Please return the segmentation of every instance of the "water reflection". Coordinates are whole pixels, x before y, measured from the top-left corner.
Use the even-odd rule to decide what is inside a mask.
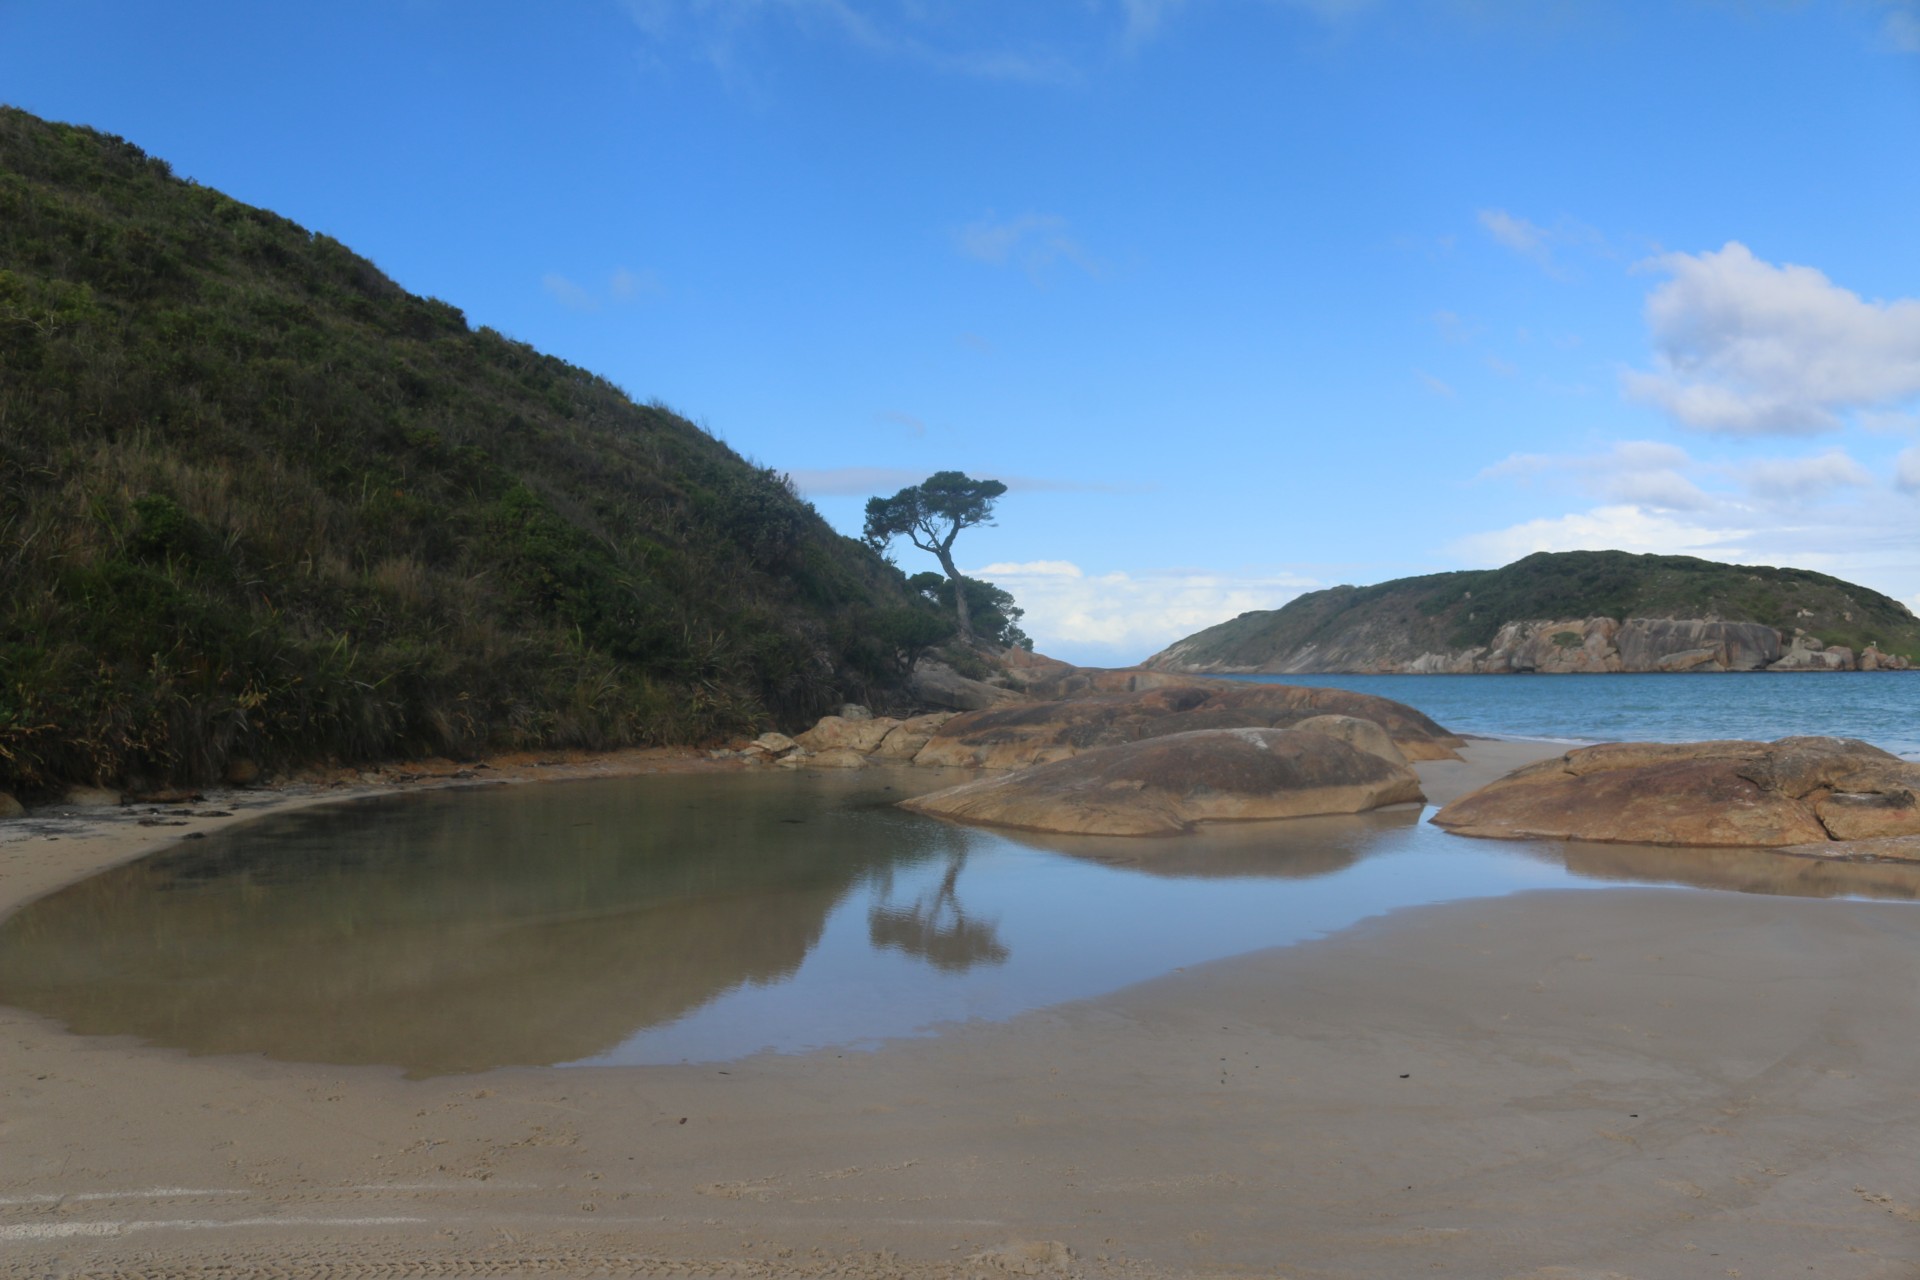
[[[997,936],[997,924],[969,918],[957,895],[958,878],[967,860],[964,848],[948,854],[946,867],[933,893],[920,895],[904,905],[893,902],[885,895],[869,909],[869,939],[876,949],[894,948],[951,972],[963,972],[979,964],[1000,964],[1011,954]]]
[[[31,905],[0,925],[0,1001],[46,1014],[83,1033],[127,1034],[196,1052],[258,1052],[299,1061],[396,1064],[417,1075],[514,1065],[715,1060],[771,1049],[857,1044],[1092,996],[1193,964],[1321,935],[1398,907],[1547,887],[1646,882],[1774,893],[1920,898],[1920,867],[1824,862],[1761,852],[1479,841],[1438,832],[1412,807],[1361,816],[1222,826],[1179,839],[1028,837],[957,827],[892,808],[907,792],[949,781],[924,770],[649,779],[424,795],[281,815],[105,873]]]
[[[1920,901],[1920,865],[1905,863],[1850,862],[1786,854],[1760,849],[1696,849],[1569,842],[1560,847],[1567,869],[1577,875],[1606,881],[1681,885],[1690,887],[1796,897],[1857,897],[1890,900]]]

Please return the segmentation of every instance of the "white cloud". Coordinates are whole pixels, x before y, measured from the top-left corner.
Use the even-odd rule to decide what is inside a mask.
[[[1870,302],[1835,284],[1816,268],[1765,263],[1736,241],[1717,252],[1665,255],[1652,263],[1672,277],[1648,295],[1645,314],[1655,347],[1654,369],[1625,371],[1621,386],[1628,397],[1658,407],[1688,427],[1739,435],[1808,434],[1840,427],[1843,413],[1865,409],[1892,410],[1920,394],[1920,298]]]
[[[1542,226],[1502,209],[1489,208],[1478,211],[1477,219],[1482,227],[1495,242],[1536,264],[1551,277],[1562,280],[1571,279],[1571,272],[1556,255],[1556,249],[1578,248],[1608,252],[1607,239],[1596,229],[1568,218],[1561,218],[1551,227]]]
[[[678,43],[723,72],[733,72],[738,61],[737,48],[761,27],[781,23],[804,34],[836,38],[877,58],[913,63],[946,73],[984,79],[1034,83],[1071,84],[1081,77],[1071,60],[1052,51],[998,47],[957,47],[944,37],[938,15],[926,4],[882,5],[845,0],[619,0],[634,25],[653,46],[663,47]]]
[[[962,227],[956,234],[956,244],[964,255],[995,267],[1015,263],[1036,277],[1061,260],[1072,264],[1090,276],[1099,277],[1103,269],[1070,233],[1067,220],[1057,215],[1030,213],[1003,220],[991,215]]]
[[[649,270],[633,271],[621,266],[613,272],[609,282],[609,293],[616,302],[628,302],[661,293],[661,285],[655,273]]]
[[[889,494],[924,481],[930,473],[925,470],[864,466],[796,470],[788,473],[795,487],[807,497],[858,496]],[[981,479],[997,479],[1013,492],[1138,493],[1149,491],[1147,486],[1108,484],[1030,476],[974,467],[967,473]],[[882,414],[884,419],[913,421],[909,415]]]
[[[1886,434],[1911,434],[1920,431],[1920,413],[1895,411],[1863,410],[1857,414],[1859,424],[1869,432]]]
[[[620,266],[609,276],[606,288],[606,298],[617,304],[629,303],[661,292],[659,281],[652,271],[635,271]],[[603,299],[600,294],[559,273],[546,273],[541,280],[542,288],[553,299],[569,309],[581,312],[594,312],[602,309]]]
[[[1483,478],[1507,478],[1527,481],[1537,477],[1567,477],[1580,489],[1615,505],[1643,506],[1666,511],[1697,510],[1711,505],[1715,500],[1681,472],[1694,466],[1691,457],[1679,447],[1651,441],[1622,441],[1605,452],[1579,455],[1515,454],[1481,472]]]
[[[560,304],[572,310],[586,312],[597,310],[599,305],[597,300],[584,288],[567,277],[554,273],[546,273],[541,280],[542,288]]]
[[[1920,496],[1920,446],[1913,446],[1901,452],[1897,457],[1894,484],[1897,489],[1904,493]]]
[[[881,421],[905,428],[911,434],[916,437],[924,437],[927,433],[927,425],[924,420],[914,415],[900,411],[889,410],[881,412],[878,416]]]
[[[1500,209],[1482,209],[1477,217],[1484,229],[1500,244],[1521,255],[1546,265],[1551,259],[1548,244],[1549,233],[1542,227]]]
[[[1482,326],[1452,311],[1442,309],[1432,313],[1430,319],[1443,340],[1452,344],[1466,344],[1477,338],[1482,331]]]
[[[1445,399],[1451,399],[1456,397],[1457,393],[1454,387],[1435,376],[1423,370],[1414,369],[1415,376],[1430,393]]]
[[[1750,492],[1759,497],[1801,501],[1819,498],[1842,488],[1862,487],[1872,483],[1872,475],[1848,454],[1836,449],[1813,457],[1763,460],[1745,465],[1739,472]]]
[[[821,469],[795,469],[788,476],[796,488],[807,497],[887,495],[927,479],[926,472],[897,468],[865,467],[844,467]]]
[[[1719,559],[1744,559],[1740,542],[1751,530],[1727,529],[1687,521],[1670,514],[1631,504],[1603,506],[1554,518],[1542,518],[1457,540],[1450,549],[1470,563],[1489,566],[1502,565],[1539,551],[1596,550],[1614,549],[1640,553],[1689,554]]]
[[[1273,609],[1319,583],[1285,571],[1223,571],[1172,569],[1089,574],[1070,561],[1043,560],[1019,563],[1003,562],[962,570],[1010,591],[1026,615],[1021,624],[1042,652],[1072,660],[1134,663],[1194,632],[1254,609]]]
[[[1895,0],[1882,22],[1882,36],[1889,47],[1896,51],[1904,53],[1920,53],[1920,6]]]

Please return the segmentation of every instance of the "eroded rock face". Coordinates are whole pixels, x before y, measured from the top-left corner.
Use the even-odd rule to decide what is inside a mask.
[[[1296,729],[1244,728],[1183,732],[1089,750],[1068,758],[902,801],[902,807],[959,821],[1049,832],[1106,835],[1164,835],[1189,830],[1195,823],[1345,814],[1423,799],[1416,775],[1403,764],[1397,765],[1327,733]]]
[[[1920,834],[1920,767],[1856,739],[1792,736],[1773,743],[1730,741],[1671,744],[1611,744],[1580,749],[1517,771],[1444,807],[1432,821],[1459,834],[1503,838],[1547,838],[1670,845],[1771,847]]]
[[[960,715],[944,724],[914,758],[917,765],[1012,769],[1069,758],[1087,750],[1204,729],[1289,728],[1316,716],[1339,715],[1376,723],[1408,760],[1454,758],[1459,739],[1413,708],[1386,699],[1337,689],[1215,681],[1153,673],[1100,673],[1149,681],[1156,686],[1129,692],[1080,694],[1061,701],[1016,704]]]
[[[1014,691],[963,676],[943,663],[923,658],[915,667],[909,681],[909,690],[921,704],[963,711],[990,707],[1018,700],[1021,695]]]
[[[851,718],[840,715],[825,716],[812,728],[798,735],[795,740],[798,745],[811,752],[824,752],[839,749],[847,749],[864,755],[878,747],[901,722],[890,717],[873,717],[870,712],[865,718]]]

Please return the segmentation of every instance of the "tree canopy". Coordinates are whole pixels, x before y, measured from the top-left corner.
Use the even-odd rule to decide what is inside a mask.
[[[991,523],[995,501],[1008,490],[1001,481],[974,479],[958,471],[941,471],[920,484],[904,488],[890,497],[873,497],[865,507],[864,539],[877,550],[884,550],[895,537],[905,536],[914,546],[935,556],[950,580],[957,583],[963,580],[952,559],[951,548],[961,529]],[[954,601],[959,628],[964,638],[974,637],[967,591],[955,590]]]

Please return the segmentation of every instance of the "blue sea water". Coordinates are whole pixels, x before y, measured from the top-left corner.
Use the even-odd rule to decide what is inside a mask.
[[[1411,705],[1457,733],[1562,740],[1573,742],[1738,739],[1770,740],[1789,735],[1820,734],[1859,738],[1907,758],[1920,758],[1920,672],[1872,673],[1517,675],[1304,675],[1235,677],[1258,682],[1334,687],[1381,696]]]

